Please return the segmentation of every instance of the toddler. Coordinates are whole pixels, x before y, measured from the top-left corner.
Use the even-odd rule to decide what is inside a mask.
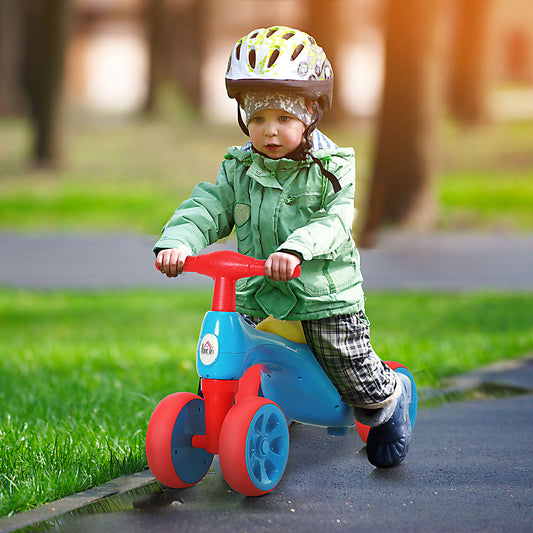
[[[406,457],[411,439],[411,429],[408,410],[410,401],[410,381],[405,375],[395,373],[376,355],[370,343],[369,324],[364,311],[364,300],[359,255],[352,237],[352,224],[355,186],[355,156],[352,148],[340,148],[316,128],[324,113],[332,104],[333,72],[326,55],[311,36],[292,28],[277,26],[255,30],[237,42],[231,53],[226,74],[227,94],[237,101],[238,123],[250,140],[243,146],[229,148],[217,176],[216,184],[200,183],[167,223],[154,249],[158,269],[169,277],[180,275],[186,257],[227,236],[235,228],[239,252],[264,260],[266,277],[245,278],[237,282],[237,310],[256,323],[270,315],[280,319],[301,321],[307,342],[318,361],[346,403],[353,405],[357,421],[370,426],[367,442],[367,458],[376,467],[395,467]],[[296,265],[302,265],[300,278],[291,279]]]

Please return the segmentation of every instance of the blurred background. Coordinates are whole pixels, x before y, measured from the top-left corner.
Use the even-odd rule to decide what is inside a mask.
[[[374,246],[379,229],[391,225],[426,231],[438,229],[533,231],[533,3],[529,0],[255,0],[0,0],[0,231],[124,230],[154,234],[199,180],[213,180],[227,146],[246,142],[236,123],[235,102],[225,95],[224,76],[229,52],[236,41],[256,27],[288,25],[310,32],[325,50],[335,71],[334,105],[321,128],[339,144],[355,146],[358,157],[357,219],[354,228],[360,246]]]
[[[194,361],[199,326],[210,301],[210,289],[169,282],[155,271],[151,247],[164,224],[198,181],[213,181],[228,147],[248,141],[236,123],[236,104],[227,97],[224,82],[227,60],[235,42],[255,28],[286,24],[310,32],[325,50],[335,71],[334,104],[320,128],[340,146],[354,146],[357,159],[354,235],[362,253],[375,350],[385,359],[400,360],[413,371],[421,388],[445,387],[445,379],[506,359],[519,358],[533,349],[531,253],[533,238],[533,2],[529,0],[0,0],[0,369],[0,516],[8,515],[146,468],[144,438],[150,414],[159,399],[177,390],[198,390]]]

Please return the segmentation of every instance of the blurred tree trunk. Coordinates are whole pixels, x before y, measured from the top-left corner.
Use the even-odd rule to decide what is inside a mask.
[[[154,112],[157,107],[157,94],[160,87],[168,82],[172,82],[176,84],[193,108],[198,110],[202,103],[202,67],[205,59],[206,41],[205,29],[206,25],[205,17],[208,13],[206,0],[148,0],[146,18],[150,61],[149,78],[149,87],[144,109],[148,113]]]
[[[176,54],[179,50],[178,42],[180,37],[178,29],[183,7],[183,0],[147,0],[146,13],[145,19],[149,53],[149,75],[147,96],[144,107],[144,111],[149,114],[157,111],[157,99],[160,88],[169,83],[176,83],[175,74]]]
[[[34,133],[34,142],[33,155],[35,163],[40,166],[56,166],[60,159],[59,134],[59,116],[63,78],[64,60],[67,37],[70,8],[70,0],[26,0],[26,41],[25,78],[30,108],[30,118]]]
[[[372,246],[379,226],[385,223],[402,224],[419,229],[431,228],[436,220],[437,205],[434,193],[433,172],[433,163],[435,148],[435,124],[440,107],[441,93],[441,44],[444,0],[389,0],[387,6],[386,21],[385,76],[372,176],[365,223],[360,238],[360,246]]]
[[[198,110],[201,106],[203,94],[202,87],[202,69],[205,59],[208,35],[206,33],[208,11],[207,6],[207,0],[188,0],[182,8],[177,21],[177,26],[174,30],[176,36],[174,56],[174,66],[175,78],[192,106]]]
[[[0,0],[0,114],[13,114],[21,112],[23,108],[22,79],[22,12],[23,4],[18,0]]]
[[[165,4],[165,0],[148,0],[147,10],[145,19],[147,25],[146,29],[148,41],[149,57],[148,89],[144,109],[145,113],[152,113],[156,110],[158,89],[164,80],[165,64],[167,58],[171,55],[167,47],[167,34],[165,21],[167,13]]]
[[[489,76],[488,68],[489,58],[489,42],[492,13],[493,0],[454,0],[454,13],[455,21],[451,68],[451,75],[449,85],[449,107],[452,114],[461,122],[466,125],[473,125],[485,122],[489,117],[487,97]]]
[[[343,2],[338,0],[308,0],[304,3],[305,9],[304,21],[300,29],[311,35],[324,50],[333,68],[335,79],[335,87],[339,88],[341,83],[342,71],[340,64],[343,43],[345,39],[344,28],[345,15],[342,9]],[[342,99],[338,96],[339,92],[334,90],[332,108],[325,114],[324,121],[332,123],[341,121],[346,115],[347,111],[343,104]]]

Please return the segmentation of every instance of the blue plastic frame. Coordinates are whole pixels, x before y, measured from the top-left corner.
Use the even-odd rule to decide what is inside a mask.
[[[277,404],[288,419],[307,424],[328,427],[331,433],[344,434],[343,428],[354,426],[353,408],[344,403],[333,385],[306,344],[296,343],[275,334],[258,330],[246,322],[238,312],[209,311],[204,317],[197,352],[197,370],[200,377],[212,379],[240,379],[249,367],[258,364],[262,365],[262,379],[261,384],[263,395]]]

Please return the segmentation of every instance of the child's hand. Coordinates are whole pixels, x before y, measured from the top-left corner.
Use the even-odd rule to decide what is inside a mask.
[[[180,248],[175,248],[171,249],[164,249],[159,252],[156,259],[156,265],[159,271],[160,271],[168,277],[175,277],[182,273],[184,262],[189,253],[188,251]]]
[[[288,281],[293,278],[294,271],[297,266],[300,265],[301,261],[297,256],[290,253],[280,252],[275,252],[268,257],[265,264],[265,271],[267,276],[275,281]]]

